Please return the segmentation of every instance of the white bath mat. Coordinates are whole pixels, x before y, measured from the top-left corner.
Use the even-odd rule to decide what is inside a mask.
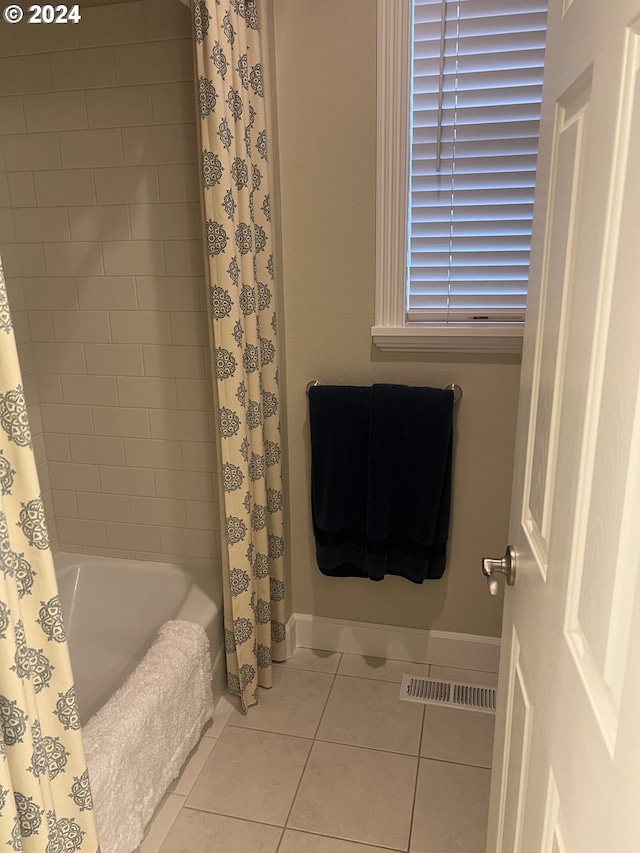
[[[487,713],[496,714],[496,687],[486,686],[445,680],[419,677],[404,673],[399,696],[400,700],[436,705],[462,708]]]

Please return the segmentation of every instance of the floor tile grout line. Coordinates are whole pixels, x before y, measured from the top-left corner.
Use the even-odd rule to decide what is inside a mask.
[[[194,811],[205,814],[210,814],[221,817],[225,817],[242,822],[252,823],[262,826],[272,827],[278,829],[284,829],[285,827],[278,824],[269,823],[253,818],[242,817],[236,814],[232,814],[225,812],[214,811],[212,810],[197,806],[185,806],[186,810]]]
[[[405,851],[401,851],[397,848],[378,844],[370,844],[367,842],[358,841],[341,837],[317,832],[313,830],[307,829],[288,828],[290,831],[313,836],[319,838],[324,838],[354,844],[358,846],[369,846],[376,850],[384,851],[388,851],[388,853],[405,853]]]
[[[422,746],[422,739],[424,735],[425,717],[426,708],[423,708],[420,743],[419,746],[418,758],[416,766],[416,772],[414,786],[412,806],[409,827],[409,834],[407,844],[407,853],[410,851],[413,832],[413,826],[415,814],[417,795],[418,781],[420,769],[420,753]]]
[[[280,850],[281,843],[288,825],[294,805],[298,795],[301,784],[305,774],[314,745],[316,741],[316,736],[326,709],[337,675],[337,667],[336,671],[333,675],[332,681],[325,700],[321,714],[320,714],[313,738],[311,740],[311,745],[308,753],[301,773],[285,820],[283,833],[277,848],[276,853]],[[340,652],[340,659],[338,663],[338,668],[343,656]]]

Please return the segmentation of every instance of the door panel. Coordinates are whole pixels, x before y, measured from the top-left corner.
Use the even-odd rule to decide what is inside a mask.
[[[529,293],[518,422],[510,536],[516,551],[517,580],[506,596],[487,853],[637,853],[640,849],[640,633],[640,535],[640,115],[640,0],[552,0],[550,7]]]

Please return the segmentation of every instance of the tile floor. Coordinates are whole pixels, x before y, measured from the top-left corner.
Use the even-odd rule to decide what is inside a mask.
[[[150,824],[139,853],[374,853],[381,850],[410,851],[414,853],[484,853],[494,716],[481,713],[398,701],[399,687],[403,672],[495,685],[497,675],[299,648],[292,660],[275,666],[273,690],[262,690],[259,705],[243,716],[232,697],[221,697],[215,716]]]

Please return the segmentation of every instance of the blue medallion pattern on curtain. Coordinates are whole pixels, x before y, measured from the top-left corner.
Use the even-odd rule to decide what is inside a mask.
[[[0,850],[20,853],[95,853],[98,846],[91,796],[60,602],[58,595],[38,479],[1,261],[0,264]]]
[[[271,246],[271,219],[267,161],[267,139],[256,0],[196,0],[194,6],[200,121],[201,163],[209,276],[209,298],[222,463],[222,480],[227,542],[223,550],[226,648],[229,691],[240,696],[244,709],[258,701],[258,686],[272,686],[271,661],[285,659],[283,500],[282,491],[276,311]]]

